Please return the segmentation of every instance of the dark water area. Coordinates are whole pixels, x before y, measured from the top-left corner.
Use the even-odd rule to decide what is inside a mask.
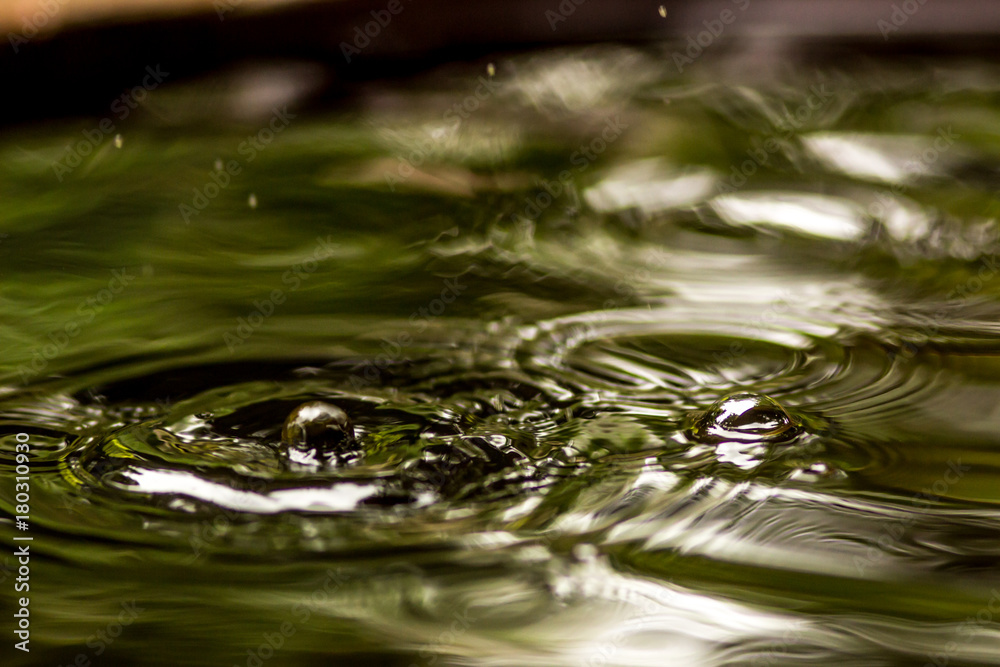
[[[298,108],[294,100],[314,83],[309,67],[267,66],[223,83],[211,80],[153,89],[137,113],[24,126],[0,137],[0,535],[0,608],[8,630],[23,595],[30,595],[30,654],[5,630],[5,665],[623,665],[1000,665],[1000,231],[1000,67],[986,58],[806,64],[704,58],[678,70],[673,47],[603,45],[503,56],[364,87],[358,95],[322,112]],[[30,592],[16,592],[17,548],[30,544]],[[14,477],[29,477],[27,514]]]

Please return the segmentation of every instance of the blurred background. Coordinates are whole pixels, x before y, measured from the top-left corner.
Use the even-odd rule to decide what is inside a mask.
[[[426,0],[407,12],[412,0],[400,0],[399,8],[363,49],[354,44],[367,23],[386,10],[385,3],[351,0],[324,1],[265,0],[13,0],[0,7],[0,28],[8,35],[9,48],[0,53],[0,74],[19,95],[18,103],[5,105],[0,120],[16,122],[63,114],[97,113],[116,90],[131,86],[134,77],[148,62],[171,62],[172,81],[180,81],[256,61],[311,62],[324,72],[323,84],[312,99],[349,94],[355,84],[375,78],[402,78],[437,64],[479,58],[492,53],[549,46],[609,41],[640,43],[695,37],[727,9],[740,16],[711,36],[713,51],[738,50],[754,63],[748,72],[792,54],[821,52],[837,58],[862,50],[888,56],[917,52],[964,51],[986,55],[996,51],[1000,17],[988,0],[957,0],[946,3],[912,1],[908,4],[859,0],[755,0],[751,1],[692,0],[658,3],[641,0],[548,2],[544,0],[513,0],[502,3]],[[358,53],[344,53],[345,45]]]

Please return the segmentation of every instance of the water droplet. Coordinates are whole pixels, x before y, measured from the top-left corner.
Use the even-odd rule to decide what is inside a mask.
[[[119,149],[122,148],[123,144],[123,138],[121,134],[116,134],[113,141],[114,141],[114,146]]]
[[[282,441],[286,446],[312,449],[322,451],[341,450],[350,448],[355,441],[353,426],[347,414],[340,408],[332,404],[321,401],[310,401],[298,406],[287,416],[282,429]]]
[[[224,169],[224,165],[222,160],[218,158],[217,158],[214,163],[214,167],[215,171],[221,171]]]
[[[690,414],[690,425],[687,431],[688,437],[701,442],[742,441],[776,441],[789,439],[801,430],[801,423],[789,414],[778,402],[771,398],[760,394],[743,392],[729,395],[720,399],[705,411]]]
[[[257,198],[255,194],[251,193],[248,198],[248,204],[251,209],[256,209],[258,203]]]
[[[495,66],[492,62],[487,65],[487,70],[488,76],[492,78],[493,77],[495,76],[496,70]]]
[[[666,18],[667,14],[667,10],[665,6],[664,5],[660,5],[658,11],[660,16],[664,18]]]

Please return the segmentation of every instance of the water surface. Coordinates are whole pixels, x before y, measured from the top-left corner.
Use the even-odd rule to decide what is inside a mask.
[[[343,665],[980,665],[1000,663],[999,587],[1000,282],[997,278],[1000,70],[983,61],[775,66],[755,76],[753,63],[706,57],[678,75],[667,47],[645,50],[610,46],[519,55],[442,69],[416,79],[371,86],[336,109],[309,113],[293,103],[308,67],[249,86],[166,86],[77,160],[79,142],[101,117],[8,132],[0,143],[1,313],[0,412],[2,535],[31,537],[31,655],[3,647],[14,665],[96,664]],[[30,435],[30,530],[17,531],[13,477],[17,432]],[[341,409],[329,428],[281,430],[298,406],[316,400]],[[7,619],[17,605],[11,547],[1,596]]]

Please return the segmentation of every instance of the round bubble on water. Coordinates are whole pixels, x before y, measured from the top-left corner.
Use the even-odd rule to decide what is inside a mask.
[[[297,406],[285,420],[282,431],[282,441],[286,446],[324,451],[341,450],[352,446],[355,440],[353,425],[346,412],[335,405],[321,401],[310,401]]]
[[[776,441],[790,438],[801,430],[801,423],[789,414],[785,408],[775,400],[765,395],[745,392],[728,395],[718,400],[705,411],[694,414],[688,434],[692,439],[703,442],[740,441]]]

